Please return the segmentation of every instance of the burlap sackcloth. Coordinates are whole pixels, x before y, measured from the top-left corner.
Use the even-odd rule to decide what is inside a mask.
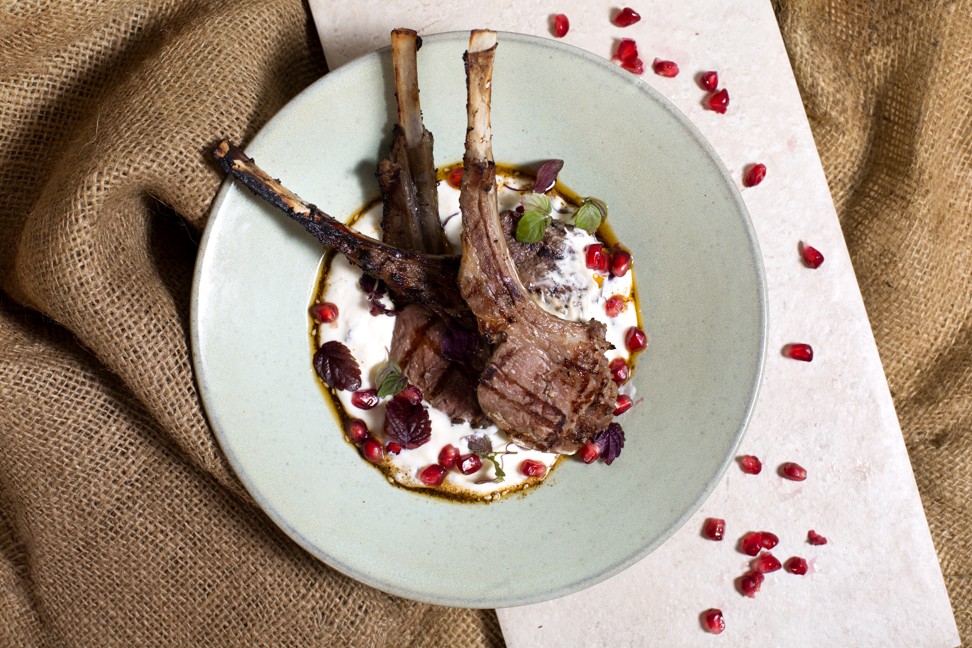
[[[0,25],[0,562],[0,646],[71,645],[148,645],[501,646],[502,638],[493,612],[436,608],[391,597],[341,576],[297,548],[255,507],[229,469],[204,419],[194,384],[188,345],[188,303],[194,259],[209,205],[222,178],[203,153],[223,135],[245,143],[286,101],[326,71],[306,7],[297,0],[239,0],[232,2],[129,0],[109,2],[5,2]],[[888,3],[886,7],[837,2],[777,3],[776,9],[832,188],[888,375],[961,631],[972,642],[972,516],[967,509],[972,477],[972,106],[968,99],[972,60],[972,9],[969,2]]]

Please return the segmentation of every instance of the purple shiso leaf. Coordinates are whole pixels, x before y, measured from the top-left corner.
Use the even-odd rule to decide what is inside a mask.
[[[536,182],[533,191],[537,193],[544,193],[552,189],[556,181],[558,175],[564,164],[564,160],[552,159],[543,163],[538,170],[536,176]]]

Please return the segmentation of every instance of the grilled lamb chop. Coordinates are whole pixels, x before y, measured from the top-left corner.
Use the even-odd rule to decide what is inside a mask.
[[[435,254],[444,253],[448,246],[438,213],[438,199],[432,135],[423,125],[420,107],[416,57],[421,42],[414,30],[396,29],[391,34],[393,65],[399,122],[394,127],[390,159],[379,162],[377,175],[383,202],[383,242],[405,250]],[[476,397],[475,384],[488,356],[485,344],[474,344],[476,352],[460,358],[447,354],[451,331],[460,326],[437,315],[424,306],[410,303],[396,317],[390,355],[400,366],[410,383],[420,388],[428,401],[455,421],[464,420],[480,426],[488,424]],[[475,332],[475,322],[470,320],[470,330]]]
[[[257,166],[241,149],[224,139],[213,152],[214,157],[225,172],[232,175],[254,193],[282,211],[298,222],[324,245],[336,249],[354,265],[386,284],[393,295],[404,302],[421,304],[446,319],[467,323],[472,321],[468,308],[460,295],[456,281],[459,258],[451,255],[435,255],[403,250],[363,235],[326,214],[313,205],[305,202]]]
[[[462,260],[458,277],[462,295],[477,319],[480,331],[496,346],[476,389],[483,412],[519,445],[545,451],[572,452],[611,422],[617,394],[604,352],[609,349],[604,325],[592,320],[586,323],[564,321],[545,312],[529,298],[511,257],[498,210],[489,121],[492,67],[496,44],[495,32],[474,30],[466,56],[468,124],[460,202],[463,217]]]

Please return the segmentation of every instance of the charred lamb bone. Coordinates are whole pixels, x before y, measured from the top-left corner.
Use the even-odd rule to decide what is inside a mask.
[[[393,141],[389,159],[379,162],[377,175],[384,205],[382,224],[384,242],[403,249],[434,254],[446,254],[449,248],[438,214],[437,176],[433,156],[433,136],[424,126],[422,121],[417,73],[417,51],[422,44],[415,31],[408,29],[395,29],[391,35],[392,56],[398,112],[398,122],[393,129]]]
[[[398,298],[407,303],[421,304],[444,318],[461,322],[471,322],[471,315],[459,292],[456,280],[459,258],[451,255],[434,255],[402,250],[363,235],[326,214],[313,205],[305,202],[260,168],[240,149],[224,139],[213,152],[214,157],[225,172],[232,175],[255,194],[279,209],[298,222],[324,245],[340,252],[353,264],[368,274],[383,281]]]
[[[605,325],[592,320],[586,323],[570,322],[548,314],[531,300],[517,273],[504,233],[498,209],[489,117],[492,67],[496,44],[495,32],[474,30],[466,56],[468,124],[460,202],[463,217],[462,258],[459,275],[460,291],[477,319],[481,333],[497,344],[477,388],[480,405],[487,416],[519,445],[544,451],[571,452],[610,423],[618,392],[604,354],[611,347],[605,338]]]

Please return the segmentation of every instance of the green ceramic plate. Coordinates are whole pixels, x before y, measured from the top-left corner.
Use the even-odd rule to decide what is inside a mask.
[[[761,374],[765,333],[765,287],[756,240],[743,201],[713,150],[682,114],[646,84],[608,61],[551,40],[501,33],[493,78],[494,152],[499,162],[525,164],[556,157],[567,161],[560,179],[572,189],[607,200],[615,232],[635,253],[637,279],[650,347],[641,357],[634,380],[641,403],[623,417],[628,440],[621,458],[611,466],[565,461],[538,489],[488,505],[457,504],[392,487],[349,446],[316,386],[310,362],[306,313],[322,251],[314,238],[232,182],[225,182],[214,203],[196,269],[192,305],[192,343],[197,380],[211,426],[238,476],[261,507],[294,541],[337,570],[386,592],[436,604],[471,607],[505,607],[551,599],[585,588],[626,568],[658,546],[697,510],[729,464],[747,423]],[[390,57],[387,49],[362,58],[324,77],[295,98],[244,147],[257,163],[306,199],[342,219],[378,195],[373,172],[395,115]],[[425,122],[435,137],[435,158],[442,165],[461,160],[466,121],[463,54],[469,34],[453,33],[425,38],[418,59]]]

